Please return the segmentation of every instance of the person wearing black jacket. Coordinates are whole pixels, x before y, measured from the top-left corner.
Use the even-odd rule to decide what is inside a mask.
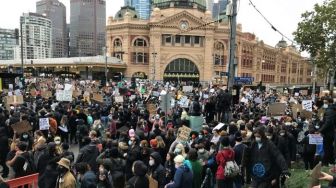
[[[165,169],[161,163],[161,156],[158,152],[154,152],[152,153],[151,153],[149,161],[149,175],[153,178],[158,182],[158,188],[164,188],[165,184],[166,186],[166,181],[165,174],[166,176]]]
[[[289,175],[287,163],[282,155],[275,145],[270,141],[268,140],[262,127],[258,127],[254,132],[255,139],[252,143],[250,148],[247,150],[244,161],[244,167],[249,163],[251,168],[252,174],[252,180],[251,187],[256,188],[268,188],[273,186],[271,185],[277,183],[273,178],[276,176],[272,173],[275,173],[275,168],[279,168],[282,175]]]
[[[132,175],[131,168],[133,164],[136,160],[140,160],[140,147],[137,143],[137,141],[135,137],[131,137],[131,139],[129,141],[129,148],[127,154],[125,155],[126,161],[126,179],[129,179]]]
[[[333,99],[331,98],[329,99],[324,101],[324,106],[327,107],[323,120],[324,121],[322,126],[319,130],[323,137],[323,143],[324,155],[322,161],[323,165],[335,164],[334,163],[334,156],[333,158],[334,152],[333,150],[334,132],[336,120],[336,116],[335,105],[333,105]]]
[[[92,171],[97,172],[98,172],[98,166],[96,160],[99,154],[99,151],[95,142],[93,141],[92,141],[87,145],[80,149],[78,156],[76,160],[76,164],[80,163],[81,162],[85,162],[89,164]]]
[[[0,127],[0,160],[0,165],[1,165],[3,169],[2,176],[3,178],[7,178],[7,177],[9,173],[9,169],[7,165],[6,164],[6,158],[7,154],[10,150],[9,146],[8,141],[7,131],[5,127]]]
[[[134,175],[134,176],[129,179],[128,180],[126,184],[126,188],[149,188],[149,181],[147,177],[146,178],[147,166],[141,161],[135,161],[131,168]]]

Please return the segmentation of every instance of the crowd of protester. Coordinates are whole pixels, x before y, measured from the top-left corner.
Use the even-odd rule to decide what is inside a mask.
[[[310,170],[321,160],[324,166],[334,165],[334,128],[336,121],[336,107],[331,97],[318,97],[314,102],[312,118],[305,118],[290,108],[290,104],[300,104],[303,99],[310,97],[299,95],[256,90],[241,90],[238,103],[232,102],[233,95],[218,87],[194,87],[193,91],[183,94],[181,85],[176,84],[148,83],[146,92],[140,92],[139,83],[130,84],[120,83],[110,86],[111,90],[106,90],[93,84],[87,85],[75,80],[72,84],[82,88],[97,87],[110,102],[89,101],[83,96],[84,91],[71,102],[61,102],[56,100],[55,94],[58,83],[53,82],[47,87],[54,95],[46,99],[39,94],[33,96],[27,91],[29,87],[40,90],[38,83],[27,86],[24,92],[25,102],[21,105],[5,105],[4,97],[6,93],[2,93],[2,106],[0,110],[0,164],[2,168],[2,177],[7,180],[21,177],[38,172],[38,185],[42,188],[72,188],[76,187],[87,188],[150,188],[154,187],[161,188],[239,188],[245,185],[255,188],[280,187],[290,175],[290,168],[296,162],[303,159],[306,171]],[[190,127],[192,116],[204,116],[200,131],[191,131],[188,140],[181,139],[180,134],[184,126]],[[172,93],[174,103],[168,113],[160,108],[161,96],[153,95],[153,91]],[[267,106],[280,101],[287,105],[287,109],[282,116],[267,116]],[[10,126],[24,120],[28,120],[32,128],[29,132],[19,133]],[[309,134],[319,134],[323,136],[323,145],[314,145],[309,143]],[[50,126],[49,130],[39,130],[39,118],[48,118]],[[117,103],[114,98],[116,89],[127,92],[119,92],[124,99],[122,103]],[[187,96],[190,100],[189,106],[182,106],[178,101],[181,96]],[[148,104],[156,105],[154,113],[147,108]],[[328,174],[324,174],[323,180],[334,181]],[[325,111],[323,116],[317,115],[320,110]],[[65,80],[58,79],[59,84],[64,84]],[[80,149],[74,153],[74,148]]]

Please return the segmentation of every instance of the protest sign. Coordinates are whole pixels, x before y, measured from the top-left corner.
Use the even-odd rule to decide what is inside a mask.
[[[292,105],[291,103],[291,105],[293,116],[296,120],[297,117],[297,113],[302,111],[302,105],[293,103]]]
[[[157,97],[160,96],[160,93],[156,91],[153,91],[153,96]]]
[[[307,96],[308,94],[308,90],[300,90],[301,95],[303,96]]]
[[[73,97],[77,98],[78,97],[82,94],[82,91],[80,90],[73,90],[73,95],[72,93]]]
[[[46,99],[50,99],[48,98],[52,97],[52,92],[50,91],[41,91],[41,96]]]
[[[313,105],[312,100],[303,100],[302,103],[302,109],[308,111],[312,112],[313,109]]]
[[[123,97],[124,96],[116,96],[115,98],[115,102],[118,103],[123,103],[124,102]]]
[[[183,86],[183,92],[192,92],[193,88],[193,86]]]
[[[155,115],[156,113],[156,108],[155,104],[149,103],[146,105],[147,109],[151,115]]]
[[[182,96],[179,101],[178,104],[183,108],[188,108],[189,106],[189,102],[190,102],[187,96]]]
[[[70,84],[65,84],[64,86],[64,90],[72,90],[72,85]]]
[[[11,125],[12,129],[15,131],[17,132],[15,133],[21,134],[25,132],[27,132],[33,129],[32,128],[31,124],[28,121],[24,120],[26,121],[21,121]]]
[[[188,141],[189,137],[190,134],[192,130],[191,129],[191,128],[184,126],[182,126],[182,127],[178,129],[178,134],[177,138],[181,141]]]
[[[218,125],[213,128],[213,130],[220,130],[224,125],[224,123],[219,123]]]
[[[302,110],[300,113],[300,117],[302,118],[309,119],[307,120],[312,119],[312,117],[313,113],[309,111],[305,110]]]
[[[136,95],[131,95],[129,99],[132,100],[134,100],[136,97]]]
[[[101,94],[97,93],[93,93],[92,100],[103,103],[104,102],[103,97]]]
[[[309,136],[309,144],[314,145],[319,145],[323,144],[323,137],[319,134],[311,134],[307,135]]]
[[[48,130],[50,126],[49,123],[49,118],[40,118],[39,121],[39,129],[42,130]]]
[[[284,103],[272,103],[274,104],[270,104],[268,108],[267,114],[269,115],[267,116],[280,116],[285,114],[286,106],[286,104]]]
[[[72,91],[70,90],[57,90],[56,93],[56,100],[61,101],[66,101],[71,102],[72,100]]]

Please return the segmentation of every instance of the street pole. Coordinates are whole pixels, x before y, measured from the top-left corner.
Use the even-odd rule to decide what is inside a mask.
[[[313,70],[313,84],[312,93],[311,97],[313,101],[315,101],[315,97],[316,85],[316,68],[317,68],[315,63],[313,58],[312,63],[313,61],[313,67],[314,65]]]
[[[105,83],[106,87],[108,83],[107,73],[108,75],[107,70],[107,47],[104,47],[105,61]]]
[[[228,81],[227,85],[228,87],[229,93],[232,93],[233,86],[235,73],[234,66],[235,55],[236,43],[236,28],[237,22],[236,24],[237,10],[237,0],[232,0],[232,15],[230,15],[230,37],[229,56],[229,69],[228,73],[229,73],[228,77]]]
[[[21,45],[21,69],[22,77],[24,77],[24,69],[23,54],[23,35],[22,26],[22,22],[20,19],[20,31]]]

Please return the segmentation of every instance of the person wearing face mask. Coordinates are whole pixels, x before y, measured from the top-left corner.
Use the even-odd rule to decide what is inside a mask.
[[[62,145],[61,140],[62,139],[58,136],[57,135],[54,139],[54,141],[56,145],[56,152],[59,156],[60,155],[63,153],[61,143]]]
[[[164,187],[166,183],[166,179],[165,176],[166,174],[165,169],[161,163],[161,156],[158,152],[154,152],[150,154],[149,163],[149,168],[148,175],[150,176],[158,182],[158,188],[162,188]]]
[[[76,180],[72,173],[70,171],[70,162],[68,159],[64,158],[63,158],[58,162],[57,163],[58,165],[57,169],[58,175],[56,183],[56,187],[59,188],[75,188],[76,186]]]
[[[204,144],[202,143],[198,145],[198,152],[197,150],[198,160],[204,165],[205,165],[207,160],[208,160],[209,156],[209,151],[208,151],[204,148]]]
[[[147,167],[143,162],[138,160],[139,161],[135,161],[132,165],[131,172],[132,170],[133,177],[129,178],[127,182],[126,183],[126,188],[149,188],[149,181],[147,177],[146,176],[147,171]]]
[[[246,145],[242,143],[242,136],[240,132],[237,132],[235,135],[235,145],[233,149],[235,153],[235,160],[238,166],[241,166],[243,155],[247,147]],[[246,173],[244,173],[245,169],[242,168],[241,170],[241,174],[237,176],[234,180],[234,184],[236,188],[241,188],[243,185],[244,176],[242,176]]]
[[[140,156],[140,147],[137,143],[137,141],[135,137],[135,133],[132,133],[128,136],[130,136],[130,138],[128,142],[129,148],[128,146],[128,151],[126,155],[126,179],[127,179],[131,178],[132,174],[131,168],[134,162],[138,160],[141,160]]]
[[[243,165],[249,167],[252,174],[252,179],[251,188],[269,188],[275,186],[276,182],[272,180],[274,180],[275,174],[274,175],[275,170],[280,171],[282,175],[289,176],[288,167],[286,162],[283,156],[277,148],[272,142],[268,140],[265,134],[263,127],[258,127],[253,134],[255,139],[252,143],[250,148],[246,152],[246,153]]]
[[[336,123],[336,113],[335,109],[336,109],[335,105],[333,105],[333,100],[334,99],[330,98],[328,100],[324,100],[324,107],[326,107],[324,116],[321,128],[318,131],[318,133],[321,133],[323,137],[323,145],[324,153],[322,161],[322,164],[326,166],[335,164],[334,163],[334,153],[333,142],[335,138],[334,133],[334,127]]]
[[[192,188],[193,175],[191,170],[188,166],[184,164],[185,158],[181,155],[177,155],[174,159],[176,171],[174,177],[173,182],[169,183],[164,187],[166,188]]]

